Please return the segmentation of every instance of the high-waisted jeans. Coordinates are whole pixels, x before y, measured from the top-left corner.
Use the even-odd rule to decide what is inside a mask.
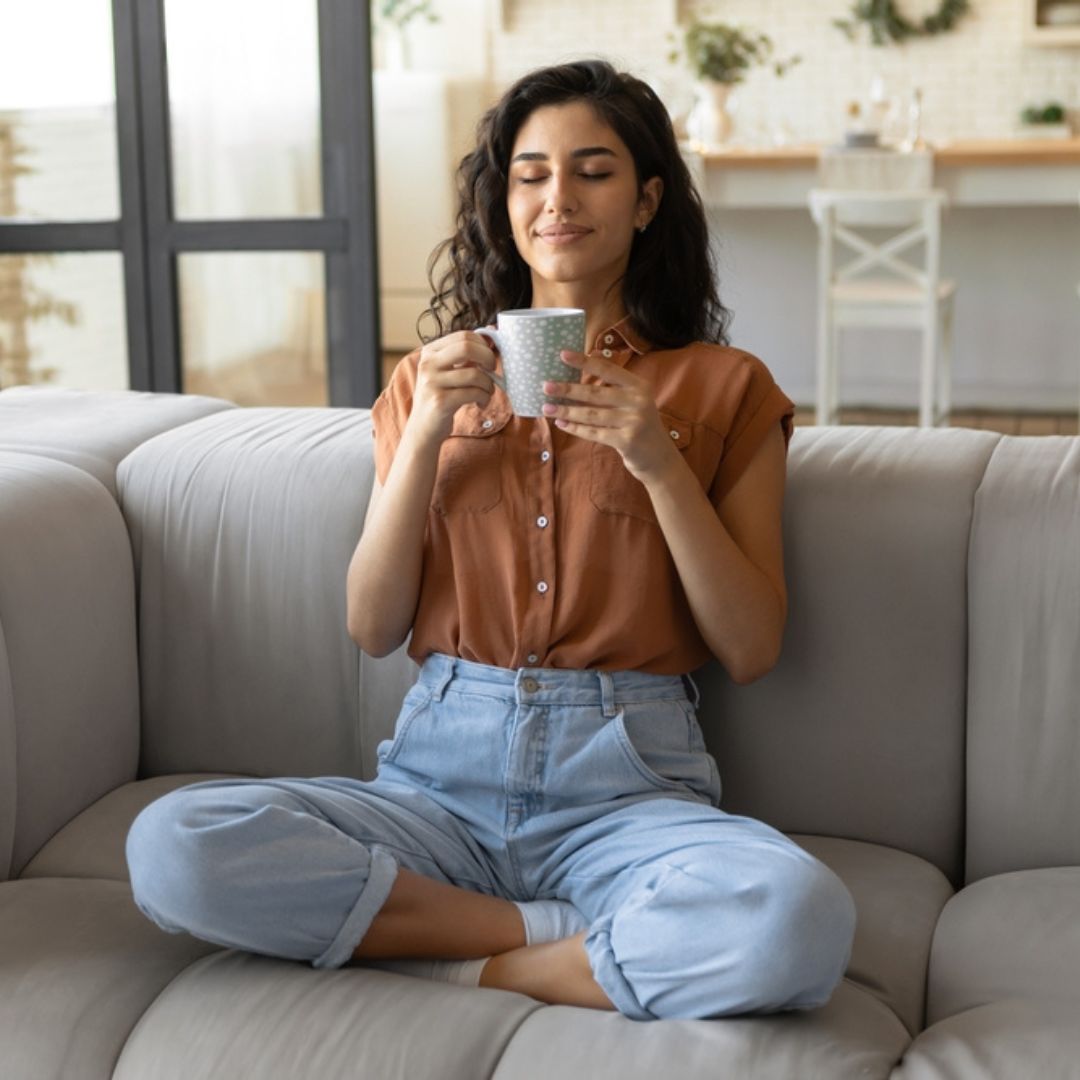
[[[393,738],[378,745],[378,776],[369,783],[346,777],[216,780],[189,785],[153,802],[135,820],[126,843],[135,903],[157,925],[216,943],[331,968],[347,963],[390,891],[399,867],[476,892],[517,900],[559,898],[576,906],[589,923],[585,946],[595,979],[620,1012],[632,1018],[697,1018],[815,1007],[827,1001],[849,961],[855,922],[854,901],[834,872],[765,823],[719,810],[720,781],[681,677],[629,672],[498,668],[433,653],[403,703]]]

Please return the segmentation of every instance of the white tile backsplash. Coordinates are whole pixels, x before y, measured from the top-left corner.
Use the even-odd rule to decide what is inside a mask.
[[[1080,102],[1080,47],[1044,48],[1026,44],[1022,33],[1029,0],[974,0],[971,11],[952,32],[900,46],[873,47],[864,29],[853,44],[831,21],[847,14],[851,0],[719,0],[709,6],[713,17],[770,34],[779,58],[798,52],[804,60],[781,79],[765,68],[755,69],[737,91],[735,142],[768,142],[779,124],[786,125],[794,142],[838,139],[844,125],[846,104],[853,99],[865,100],[874,75],[881,75],[889,95],[896,95],[906,106],[914,87],[923,89],[923,133],[932,140],[1016,135],[1020,110],[1026,105],[1059,99],[1076,115]],[[503,0],[504,33],[494,33],[491,73],[498,89],[533,67],[598,54],[652,82],[675,112],[687,106],[693,82],[684,66],[667,62],[678,3],[662,0]],[[901,8],[913,19],[934,10],[934,0],[901,0]]]

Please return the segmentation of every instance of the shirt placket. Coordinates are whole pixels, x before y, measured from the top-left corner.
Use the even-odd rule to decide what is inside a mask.
[[[530,587],[530,598],[527,605],[514,663],[515,667],[540,665],[546,655],[552,626],[556,585],[555,519],[555,461],[551,427],[545,419],[538,418],[529,437],[529,463],[527,480],[528,522],[526,529]]]

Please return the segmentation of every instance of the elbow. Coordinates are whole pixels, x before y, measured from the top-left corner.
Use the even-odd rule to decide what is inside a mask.
[[[770,646],[742,656],[725,665],[732,681],[738,685],[748,685],[764,677],[779,663],[782,641],[779,637]]]
[[[375,658],[379,658],[387,655],[395,649],[400,642],[393,644],[385,636],[378,633],[376,628],[368,624],[366,620],[359,618],[350,611],[347,616],[346,627],[348,635],[358,648],[366,654]]]

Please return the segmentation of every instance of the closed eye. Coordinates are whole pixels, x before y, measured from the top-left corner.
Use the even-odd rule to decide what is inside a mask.
[[[587,180],[600,180],[605,179],[611,176],[612,172],[606,172],[602,173],[583,173],[578,175]],[[524,184],[532,184],[541,182],[547,179],[546,175],[539,177],[518,177],[516,182]]]

